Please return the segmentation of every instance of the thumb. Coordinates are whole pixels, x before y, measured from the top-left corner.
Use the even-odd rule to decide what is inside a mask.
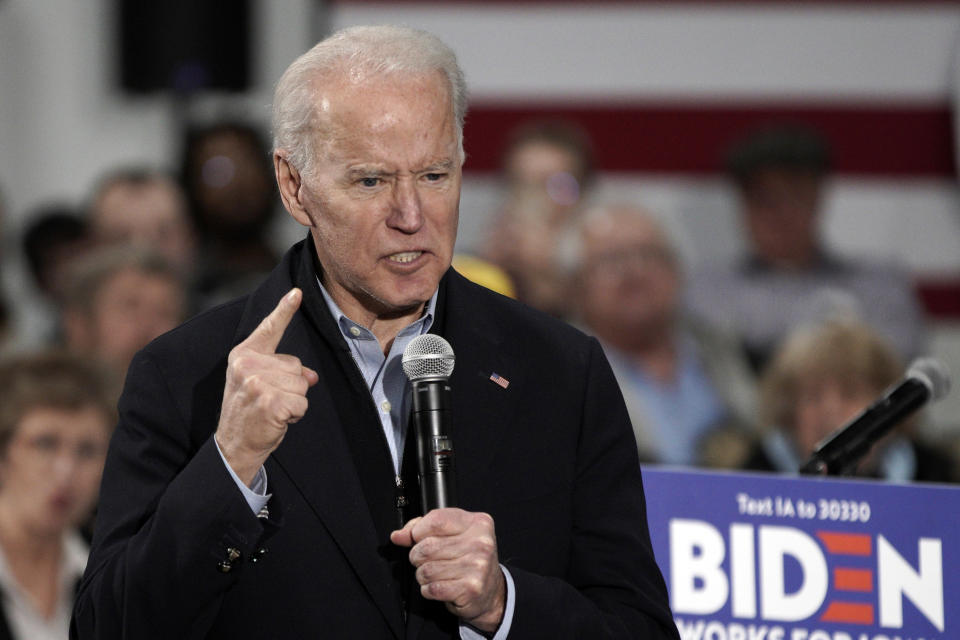
[[[404,547],[412,547],[415,543],[412,532],[414,527],[422,518],[420,517],[415,517],[407,522],[402,529],[391,532],[390,539],[393,544]]]
[[[301,375],[306,379],[308,383],[311,387],[315,385],[319,380],[319,375],[312,369],[303,365],[302,367]]]

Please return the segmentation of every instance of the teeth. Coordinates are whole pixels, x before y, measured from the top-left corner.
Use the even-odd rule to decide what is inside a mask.
[[[416,251],[412,252],[406,252],[393,254],[388,257],[392,261],[403,263],[407,263],[411,262],[420,256],[423,253],[420,251]]]

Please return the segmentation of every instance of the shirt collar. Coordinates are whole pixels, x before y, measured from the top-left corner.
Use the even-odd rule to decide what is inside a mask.
[[[343,337],[349,341],[358,337],[357,335],[352,335],[350,331],[351,327],[363,327],[346,316],[333,299],[318,277],[317,276],[316,280],[328,309],[333,317],[337,322],[338,327]],[[414,321],[411,325],[420,323],[423,328],[422,333],[428,331],[432,325],[437,301],[439,288],[438,288],[427,302],[420,318]],[[365,333],[369,334],[369,330],[366,328]]]

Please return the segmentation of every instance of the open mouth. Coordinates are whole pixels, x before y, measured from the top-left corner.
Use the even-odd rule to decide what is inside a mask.
[[[403,264],[412,262],[422,255],[423,251],[412,251],[408,252],[404,252],[392,254],[387,258],[392,262]]]

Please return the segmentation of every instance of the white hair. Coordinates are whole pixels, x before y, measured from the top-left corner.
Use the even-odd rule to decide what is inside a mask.
[[[331,71],[348,72],[353,75],[386,75],[400,72],[425,74],[438,71],[444,74],[449,86],[459,151],[463,159],[462,129],[467,107],[467,92],[465,79],[452,49],[435,36],[425,31],[403,26],[352,26],[337,32],[320,42],[293,62],[282,75],[275,89],[272,121],[274,151],[284,150],[288,161],[302,173],[310,174],[314,155],[312,131],[317,130],[316,88]]]
[[[615,227],[622,221],[628,219],[643,220],[649,223],[662,240],[663,246],[675,261],[680,258],[674,241],[663,216],[657,214],[643,206],[626,203],[609,202],[593,206],[583,211],[565,226],[559,236],[554,257],[555,266],[569,277],[584,267],[585,236],[591,231]]]

